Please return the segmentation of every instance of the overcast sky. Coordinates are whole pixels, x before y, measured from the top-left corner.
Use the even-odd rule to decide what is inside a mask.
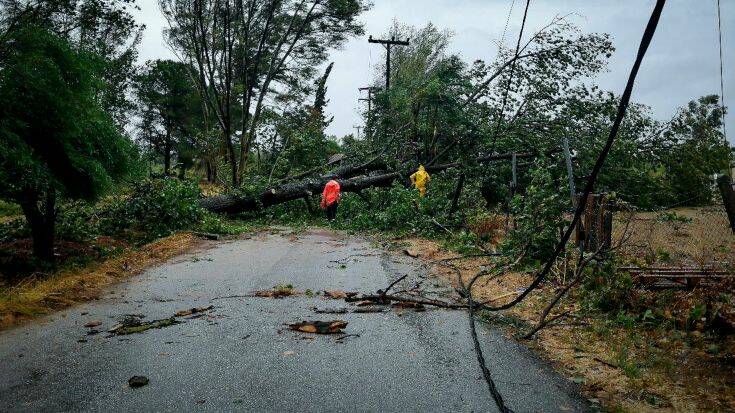
[[[492,61],[498,49],[492,41],[500,38],[513,0],[374,0],[374,6],[360,18],[365,23],[365,37],[351,39],[339,50],[334,50],[328,60],[335,63],[328,84],[329,112],[335,117],[327,132],[339,136],[354,132],[353,126],[361,124],[358,112],[358,88],[368,84],[377,65],[385,59],[383,48],[367,42],[367,35],[378,37],[386,32],[394,19],[404,24],[421,27],[430,22],[439,28],[452,30],[455,34],[450,49],[469,63],[477,59]],[[720,94],[720,82],[717,24],[717,0],[668,0],[655,36],[638,76],[632,100],[651,106],[655,117],[666,120],[690,100],[705,94]],[[608,72],[596,77],[600,87],[621,94],[654,1],[650,0],[546,0],[532,0],[529,9],[524,37],[546,24],[556,15],[576,13],[571,20],[584,32],[608,32],[617,50],[610,60]],[[146,27],[140,51],[140,60],[175,57],[163,42],[162,30],[167,24],[155,0],[137,0],[141,9],[137,17]],[[725,105],[735,110],[735,0],[721,0],[722,12],[725,93]],[[525,1],[515,0],[505,44],[514,44],[519,30]],[[735,144],[735,113],[727,116],[728,139]]]

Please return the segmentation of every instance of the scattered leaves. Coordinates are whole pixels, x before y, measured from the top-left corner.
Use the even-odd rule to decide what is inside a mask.
[[[332,334],[343,333],[342,329],[346,327],[348,323],[342,320],[333,320],[331,321],[304,321],[300,323],[289,324],[289,328],[295,331],[319,334]]]

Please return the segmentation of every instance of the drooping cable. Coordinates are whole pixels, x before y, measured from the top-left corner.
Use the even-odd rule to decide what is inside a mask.
[[[512,1],[506,20],[502,36],[499,45],[501,48],[504,44],[505,38],[507,31],[507,30],[514,6],[515,0],[512,0]]]
[[[552,266],[565,247],[581,216],[584,211],[587,200],[594,187],[596,180],[614,142],[628,106],[638,71],[655,32],[666,0],[657,0],[643,35],[634,64],[632,68],[623,94],[619,103],[616,116],[605,145],[597,159],[590,174],[572,220],[544,267],[531,284],[519,295],[508,303],[495,307],[483,305],[482,309],[493,311],[503,310],[514,306],[522,300],[544,280],[550,271]]]
[[[492,307],[485,304],[475,303],[471,293],[472,281],[466,289],[468,298],[470,328],[477,357],[485,380],[498,409],[503,413],[510,412],[495,384],[485,361],[479,341],[476,335],[474,319],[475,304],[481,309],[495,311],[509,308],[520,302],[544,280],[556,260],[565,247],[585,208],[587,200],[593,189],[600,171],[616,138],[619,128],[626,113],[637,74],[657,27],[666,0],[657,0],[641,40],[636,58],[618,107],[616,117],[612,126],[604,148],[599,155],[585,186],[583,193],[575,211],[573,219],[556,248],[542,270],[528,287],[517,297],[508,303],[496,307]],[[476,281],[478,276],[472,280]]]
[[[494,134],[489,153],[493,153],[499,132],[500,125],[502,121],[510,90],[512,84],[514,71],[520,50],[520,46],[526,22],[528,9],[530,4],[530,0],[527,0],[525,6],[524,13],[520,30],[515,51],[509,72],[508,81],[503,96],[501,107],[494,130]]]

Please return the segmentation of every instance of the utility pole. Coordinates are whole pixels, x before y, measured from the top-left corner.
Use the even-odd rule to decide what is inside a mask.
[[[362,129],[362,126],[358,125],[353,126],[354,130],[355,128],[357,132],[356,138],[359,139],[360,137],[360,129]]]
[[[393,35],[390,40],[382,39],[373,39],[370,34],[368,41],[370,43],[375,43],[382,44],[386,49],[386,91],[389,90],[390,82],[390,70],[391,46],[395,45],[404,46],[409,45],[410,38],[404,41],[398,40]]]
[[[372,96],[373,93],[376,88],[374,87],[361,87],[357,89],[360,91],[367,91],[368,95],[367,94],[367,98],[358,98],[358,101],[367,101],[368,105],[368,117],[371,112],[371,108]]]
[[[378,88],[372,87],[362,87],[357,89],[361,92],[367,90],[367,98],[358,98],[358,101],[366,101],[368,106],[366,124],[364,128],[366,137],[371,140],[372,136],[371,130],[372,124],[372,99],[374,91]]]

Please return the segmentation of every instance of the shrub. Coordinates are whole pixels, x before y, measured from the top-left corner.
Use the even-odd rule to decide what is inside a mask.
[[[0,224],[0,242],[8,242],[13,241],[19,239],[30,237],[30,228],[26,223],[25,219],[19,218],[17,219],[11,220]]]
[[[506,252],[519,252],[524,249],[526,250],[526,258],[532,260],[545,260],[549,258],[560,238],[560,230],[564,224],[564,211],[569,201],[560,194],[564,194],[563,188],[555,182],[548,168],[541,166],[531,172],[531,182],[523,196],[517,194],[511,202],[510,208],[514,219],[514,224],[502,246]]]
[[[82,242],[92,239],[99,235],[99,221],[97,218],[97,212],[92,204],[82,201],[73,201],[61,204],[57,214],[56,227],[57,238],[69,241]]]
[[[128,198],[121,200],[111,208],[111,212],[104,225],[106,232],[118,233],[132,230],[140,232],[145,239],[165,236],[175,231],[193,228],[201,222],[205,215],[205,210],[198,205],[200,191],[196,183],[170,178],[156,180],[147,180],[134,185],[132,194]]]
[[[635,296],[633,279],[629,273],[625,272],[617,272],[616,267],[616,262],[612,257],[598,266],[596,276],[586,276],[583,288],[584,299],[583,302],[588,308],[608,312],[612,312],[630,309],[634,307],[633,301]],[[584,271],[596,271],[591,266]]]

